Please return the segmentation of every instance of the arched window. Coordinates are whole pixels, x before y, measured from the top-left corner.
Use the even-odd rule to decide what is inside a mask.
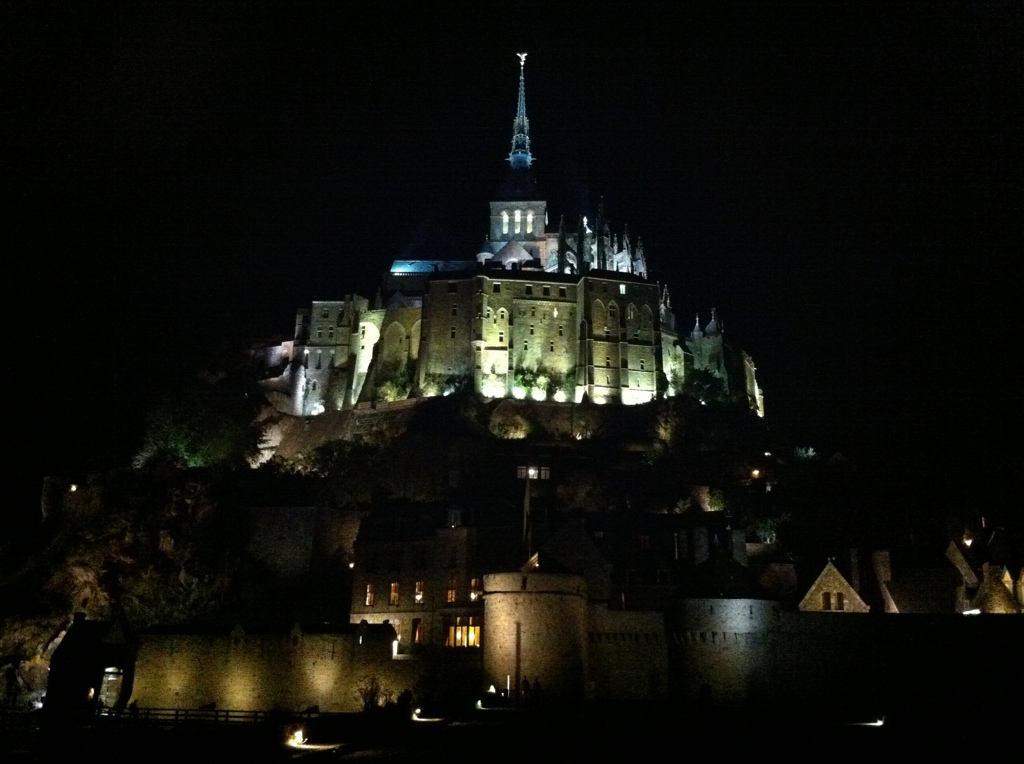
[[[507,234],[509,230],[509,215],[507,211],[502,211],[501,215],[502,221],[502,233]]]
[[[534,214],[532,210],[527,212],[526,223],[526,233],[533,233],[533,228]]]
[[[521,233],[522,214],[520,210],[516,209],[514,213],[515,225],[515,233],[517,234]]]

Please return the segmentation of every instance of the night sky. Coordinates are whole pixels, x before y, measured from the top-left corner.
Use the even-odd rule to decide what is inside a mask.
[[[535,174],[555,227],[562,213],[571,229],[580,211],[594,218],[601,197],[614,230],[642,237],[652,278],[667,284],[682,328],[718,309],[729,339],[754,356],[772,424],[798,443],[919,471],[929,463],[949,483],[1011,475],[1020,480],[1019,283],[1012,266],[1022,247],[1022,18],[1021,3],[822,4],[718,4],[675,10],[675,3],[568,13],[544,3],[481,3],[467,16],[424,5],[414,17],[392,4],[127,4],[113,8],[7,3],[4,12],[3,162],[12,336],[7,359],[11,413],[35,416],[30,453],[38,472],[69,470],[127,459],[137,446],[139,414],[167,380],[221,343],[290,332],[296,308],[356,291],[371,297],[393,258],[472,258],[486,233],[488,203],[505,173],[517,92],[518,51],[527,50],[526,84]]]

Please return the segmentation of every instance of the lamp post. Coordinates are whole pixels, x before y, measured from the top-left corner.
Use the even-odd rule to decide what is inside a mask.
[[[532,526],[530,508],[530,498],[531,480],[545,480],[550,478],[550,469],[546,467],[541,467],[522,465],[517,468],[517,477],[525,480],[525,487],[523,503],[523,548],[528,560],[532,554]]]

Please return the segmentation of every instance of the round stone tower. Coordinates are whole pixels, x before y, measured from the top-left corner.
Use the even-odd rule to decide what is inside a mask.
[[[666,626],[669,633],[670,665],[673,686],[682,703],[704,705],[733,705],[767,700],[772,688],[774,654],[781,616],[778,602],[764,598],[750,580],[749,574],[743,566],[728,557],[714,557],[698,566],[666,613]]]
[[[500,689],[511,687],[513,698],[517,697],[525,679],[532,688],[540,687],[539,699],[561,699],[574,700],[582,698],[586,665],[587,593],[585,578],[576,574],[524,573],[499,573],[484,576],[483,662],[485,683]]]

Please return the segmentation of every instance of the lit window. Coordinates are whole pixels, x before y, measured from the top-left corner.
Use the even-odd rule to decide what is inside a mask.
[[[393,606],[397,606],[399,603],[399,582],[392,582],[390,586],[389,605]]]
[[[480,647],[481,620],[480,616],[458,616],[447,619],[446,647]]]
[[[452,603],[456,602],[457,589],[456,586],[456,579],[453,577],[448,579],[447,583],[446,598],[446,603]]]
[[[502,234],[508,234],[509,228],[509,215],[507,211],[502,211],[501,215],[502,221]]]
[[[526,229],[527,233],[532,233],[533,231],[534,214],[532,210],[527,212],[527,227]]]
[[[470,597],[471,601],[477,601],[482,594],[482,579],[478,578],[471,578],[471,584]]]
[[[369,607],[373,607],[375,603],[375,597],[374,584],[370,583],[366,584],[365,602],[365,606]]]
[[[521,228],[522,216],[521,210],[515,210],[514,214],[515,228],[515,233],[518,234],[521,232]]]
[[[619,291],[620,295],[625,295],[626,293],[626,288],[624,284],[619,284]]]
[[[423,626],[422,619],[417,618],[412,620],[412,642],[415,644],[422,644],[423,640]]]
[[[415,603],[421,603],[424,601],[425,591],[425,581],[416,581],[415,586]]]

